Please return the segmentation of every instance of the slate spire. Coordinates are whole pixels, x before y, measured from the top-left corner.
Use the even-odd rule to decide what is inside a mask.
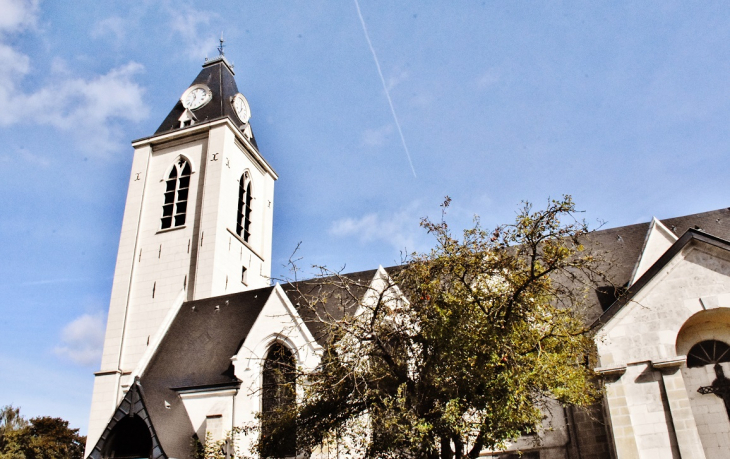
[[[177,102],[154,134],[157,135],[188,127],[192,118],[192,124],[199,124],[225,117],[229,118],[237,128],[249,138],[256,147],[255,139],[247,123],[240,119],[233,108],[232,101],[234,96],[239,93],[234,76],[233,65],[224,57],[223,46],[224,41],[221,35],[219,50],[220,55],[211,59],[206,59],[201,71],[193,81],[190,87],[203,85],[210,90],[211,98],[202,105],[196,108],[186,109],[181,100]]]

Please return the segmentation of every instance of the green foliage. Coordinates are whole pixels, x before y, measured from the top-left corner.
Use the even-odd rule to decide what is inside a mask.
[[[327,324],[330,341],[315,372],[300,375],[305,392],[290,416],[282,416],[282,432],[296,425],[298,449],[305,452],[336,449],[365,457],[448,458],[476,457],[485,448],[500,449],[506,441],[540,429],[547,401],[586,406],[594,402],[598,393],[587,364],[593,345],[581,313],[587,288],[597,275],[597,260],[580,244],[588,230],[584,222],[574,219],[575,207],[569,195],[558,201],[550,201],[546,209],[536,211],[526,202],[513,224],[486,231],[477,222],[459,238],[454,237],[445,221],[422,220],[422,226],[436,238],[436,247],[428,254],[413,254],[402,269],[368,294],[355,310],[344,308],[342,314],[332,314],[333,303],[342,304],[344,299],[300,293],[319,320]],[[321,281],[338,284],[317,289],[322,292],[347,291],[353,299],[361,297],[355,293],[366,285],[329,271]]]
[[[0,443],[6,434],[23,428],[27,426],[27,421],[19,414],[19,408],[14,408],[11,406],[4,406],[0,411]]]
[[[82,459],[86,437],[78,436],[78,429],[70,429],[67,421],[59,418],[45,417],[32,418],[28,423],[19,413],[19,408],[7,406],[0,409],[0,459]]]
[[[226,438],[217,441],[213,440],[212,436],[209,431],[206,435],[205,443],[202,447],[201,455],[201,459],[226,459],[227,455],[228,445],[230,441],[230,436],[226,436]]]
[[[227,432],[224,437],[218,440],[214,439],[210,432],[206,432],[205,442],[201,444],[197,437],[193,439],[191,447],[192,451],[192,457],[196,459],[251,459],[250,457],[243,454],[238,447],[239,437],[241,433],[250,433],[253,429],[234,428],[231,432]]]

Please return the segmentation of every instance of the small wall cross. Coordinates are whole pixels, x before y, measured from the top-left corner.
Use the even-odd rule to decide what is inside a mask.
[[[711,386],[704,386],[699,388],[698,391],[701,394],[714,394],[723,400],[728,417],[730,418],[730,379],[726,378],[722,368],[719,363],[714,365],[714,368],[717,378],[713,381]]]

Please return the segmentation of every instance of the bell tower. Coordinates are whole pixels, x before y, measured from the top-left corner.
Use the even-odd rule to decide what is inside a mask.
[[[95,443],[126,390],[183,302],[267,286],[270,282],[274,185],[277,175],[259,152],[250,124],[251,110],[245,97],[238,91],[232,65],[225,59],[221,47],[219,56],[204,63],[202,69],[153,135],[132,142],[134,153],[112,290],[101,368],[96,374],[88,435],[90,445]]]

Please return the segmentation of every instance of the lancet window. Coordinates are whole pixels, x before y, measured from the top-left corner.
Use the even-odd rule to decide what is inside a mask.
[[[189,162],[183,158],[179,158],[172,167],[165,181],[165,187],[163,209],[161,221],[161,229],[183,226],[185,224],[190,181],[191,169]]]
[[[262,433],[264,441],[264,447],[270,457],[288,457],[296,455],[296,433],[294,425],[288,425],[283,421],[289,417],[296,401],[296,387],[295,358],[291,351],[281,343],[275,343],[269,350],[263,366],[262,385]],[[271,443],[266,443],[266,439],[272,439]],[[276,433],[275,438],[271,437]]]

